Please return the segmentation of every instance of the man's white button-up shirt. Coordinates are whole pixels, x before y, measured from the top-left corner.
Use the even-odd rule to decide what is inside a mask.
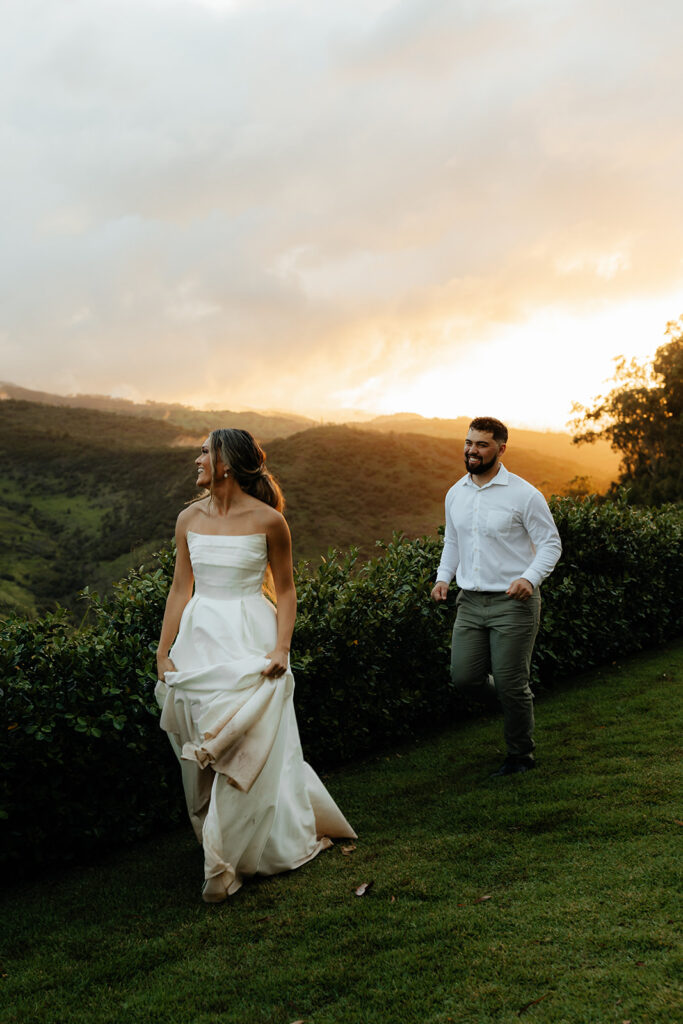
[[[502,462],[496,477],[479,487],[468,474],[451,487],[445,498],[445,537],[441,561],[437,574],[437,582],[450,583],[454,576],[459,587],[463,590],[504,592],[515,579],[524,578],[535,587],[551,573],[561,554],[561,544],[558,532],[545,498],[537,489],[520,477],[507,471]]]

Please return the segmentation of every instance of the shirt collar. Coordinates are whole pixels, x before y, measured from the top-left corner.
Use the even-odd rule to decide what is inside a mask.
[[[476,488],[478,490],[482,490],[495,485],[508,485],[509,481],[509,473],[504,465],[500,462],[498,472],[494,478],[486,483],[480,486],[474,483],[468,472],[463,479],[464,485]]]

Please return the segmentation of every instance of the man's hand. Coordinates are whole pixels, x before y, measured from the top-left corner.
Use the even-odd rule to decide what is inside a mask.
[[[444,582],[437,582],[431,593],[431,598],[437,602],[445,601],[447,598],[449,589],[449,585]]]
[[[512,582],[506,591],[507,595],[517,600],[524,601],[528,600],[533,593],[533,588],[530,582],[524,578],[519,578]]]

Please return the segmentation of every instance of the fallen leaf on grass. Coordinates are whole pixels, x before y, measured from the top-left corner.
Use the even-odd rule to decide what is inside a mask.
[[[518,1016],[520,1016],[524,1013],[531,1007],[537,1005],[548,997],[549,993],[547,993],[542,996],[529,1002],[520,1008],[518,1012]]]
[[[641,961],[638,961],[634,964],[637,966],[644,966],[646,965],[645,962]]]
[[[393,895],[392,894],[390,901],[392,903],[394,903],[396,900],[395,896]]]
[[[360,897],[366,894],[371,887],[375,883],[371,880],[358,886],[354,891],[356,896]]]
[[[291,1024],[305,1024],[305,1021],[303,1020],[299,1020],[291,1022]]]
[[[262,923],[271,920],[272,915],[268,915],[263,917],[262,917],[255,920],[255,923]]]
[[[341,847],[342,854],[347,856],[356,849],[356,844],[352,843]]]
[[[683,826],[683,820],[675,819],[675,824],[680,825],[678,826]]]
[[[493,894],[489,894],[481,897],[475,900],[471,904],[468,902],[462,902],[457,904],[458,907],[462,907],[479,904],[483,902],[487,901],[493,898]]]

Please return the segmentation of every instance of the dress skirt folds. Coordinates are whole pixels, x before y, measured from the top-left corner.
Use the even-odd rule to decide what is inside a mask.
[[[213,536],[188,532],[188,542],[195,580],[195,594],[184,609],[176,641],[169,654],[177,669],[158,682],[155,693],[161,710],[161,722],[180,761],[187,808],[196,834],[204,849],[205,869],[204,900],[215,903],[238,891],[245,876],[276,873],[301,866],[331,844],[332,837],[356,837],[354,832],[311,767],[303,759],[293,704],[294,679],[290,670],[276,680],[262,674],[269,664],[266,654],[276,646],[277,628],[275,607],[261,594],[267,563],[266,535]]]

